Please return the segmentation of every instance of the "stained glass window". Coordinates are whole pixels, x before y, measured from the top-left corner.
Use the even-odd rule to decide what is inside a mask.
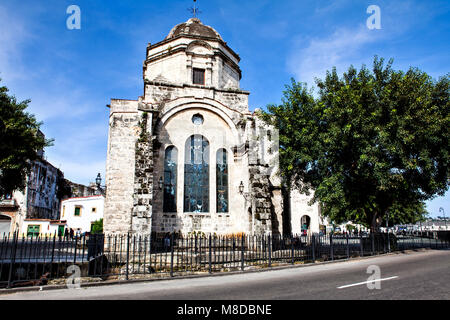
[[[205,137],[198,135],[193,135],[186,141],[185,150],[185,161],[184,184],[184,212],[209,212],[209,144]]]
[[[217,201],[217,213],[224,213],[228,212],[228,172],[227,157],[227,153],[225,149],[219,149],[217,152],[216,177]]]
[[[165,152],[164,169],[164,184],[163,207],[163,212],[177,212],[176,203],[177,179],[177,160],[178,152],[176,147],[172,146],[167,148]]]

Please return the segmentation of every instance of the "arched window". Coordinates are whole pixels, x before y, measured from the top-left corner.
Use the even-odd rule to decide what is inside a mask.
[[[227,153],[225,149],[219,149],[217,152],[216,176],[217,204],[217,213],[224,213],[228,212],[228,170],[227,157]]]
[[[164,170],[164,184],[163,207],[163,212],[177,212],[176,203],[177,181],[177,160],[178,152],[176,147],[172,146],[165,149]]]
[[[184,184],[184,212],[209,212],[209,144],[205,137],[198,135],[194,135],[187,139],[185,147],[185,161]]]

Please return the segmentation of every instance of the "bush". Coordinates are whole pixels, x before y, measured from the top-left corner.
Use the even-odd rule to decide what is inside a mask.
[[[91,229],[91,233],[94,234],[102,234],[103,232],[103,218],[101,219],[96,221],[92,224]]]

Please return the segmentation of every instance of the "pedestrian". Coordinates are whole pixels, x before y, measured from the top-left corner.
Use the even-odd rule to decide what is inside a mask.
[[[170,241],[171,243],[170,238],[170,234],[168,233],[167,232],[164,239],[165,245],[166,247],[170,247],[171,244]]]
[[[73,239],[74,233],[74,231],[71,227],[70,229],[70,239]]]

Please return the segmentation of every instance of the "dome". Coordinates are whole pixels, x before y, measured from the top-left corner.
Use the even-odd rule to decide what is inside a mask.
[[[177,25],[171,30],[166,39],[174,38],[181,35],[196,36],[204,37],[209,38],[213,38],[217,40],[223,41],[219,33],[211,27],[205,25],[197,18],[192,18],[185,22]]]

